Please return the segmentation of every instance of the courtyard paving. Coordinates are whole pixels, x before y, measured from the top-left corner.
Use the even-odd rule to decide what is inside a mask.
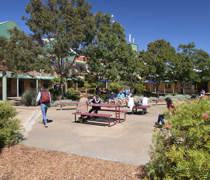
[[[166,107],[162,105],[155,105],[150,107],[148,113],[144,115],[127,115],[126,121],[111,127],[87,124],[77,123],[74,122],[74,117],[72,114],[76,110],[58,110],[54,107],[49,109],[47,118],[53,121],[49,123],[49,128],[44,128],[41,122],[41,116],[38,117],[32,129],[28,134],[26,139],[22,143],[29,146],[41,148],[48,150],[53,150],[76,154],[78,155],[120,162],[128,164],[137,165],[146,164],[149,160],[149,152],[152,139],[152,135],[154,128],[154,123],[157,119],[158,114],[162,112]],[[34,109],[36,113],[38,116],[38,112]]]

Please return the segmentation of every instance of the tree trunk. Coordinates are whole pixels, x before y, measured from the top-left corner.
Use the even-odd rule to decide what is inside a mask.
[[[181,93],[184,94],[185,94],[185,88],[184,90],[185,85],[184,82],[181,82]]]
[[[155,85],[157,97],[159,97],[159,88],[160,82],[157,82],[159,83],[155,83],[157,84]]]

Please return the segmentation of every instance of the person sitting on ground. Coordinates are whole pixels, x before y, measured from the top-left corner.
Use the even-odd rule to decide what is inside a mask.
[[[175,107],[171,98],[167,97],[166,99],[165,97],[166,104],[169,114],[170,115],[174,114],[175,110]],[[158,117],[158,121],[154,124],[158,125],[162,125],[166,123],[165,122],[164,114],[160,114]]]
[[[93,98],[88,102],[91,104],[100,104],[102,101],[99,96],[93,96]],[[98,113],[98,112],[101,108],[102,107],[95,106],[93,105],[91,109],[90,108],[89,113],[93,112],[94,110],[94,113]]]

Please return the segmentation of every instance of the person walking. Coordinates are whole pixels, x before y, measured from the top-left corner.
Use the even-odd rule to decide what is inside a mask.
[[[48,127],[47,122],[47,113],[48,107],[50,107],[51,100],[51,96],[49,91],[46,89],[48,88],[46,84],[44,84],[42,89],[40,90],[42,91],[39,91],[36,101],[39,105],[40,104],[42,115],[43,125],[44,123],[45,128],[47,128]]]

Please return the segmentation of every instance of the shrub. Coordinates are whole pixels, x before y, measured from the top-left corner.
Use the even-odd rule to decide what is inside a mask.
[[[210,102],[205,100],[197,102],[197,101],[185,103],[180,105],[176,110],[175,115],[171,116],[166,116],[167,122],[166,128],[156,132],[154,136],[154,143],[151,155],[151,161],[147,165],[147,171],[149,179],[210,179],[210,113]]]
[[[67,99],[75,100],[79,100],[80,99],[80,95],[79,91],[76,90],[72,88],[69,88],[66,93],[65,96]]]
[[[51,95],[52,100],[54,101],[58,99],[58,97],[60,97],[62,93],[61,92],[61,88],[58,86],[54,86],[54,88],[49,89],[49,91]]]
[[[18,120],[16,118],[15,120],[16,113],[15,109],[9,104],[5,102],[0,102],[0,148],[5,147],[3,146],[7,145],[9,146],[19,142],[20,138],[21,140],[20,128],[20,124]]]
[[[22,94],[22,99],[21,100],[24,105],[28,106],[32,106],[36,105],[36,99],[37,95],[36,91],[30,90],[26,90],[28,91],[24,92],[23,96]]]
[[[110,91],[115,93],[119,93],[120,90],[123,89],[123,85],[121,83],[115,82],[111,82],[109,85],[109,89]]]
[[[141,94],[145,91],[145,87],[144,84],[140,83],[136,83],[133,88],[134,88],[135,95],[136,94]]]

